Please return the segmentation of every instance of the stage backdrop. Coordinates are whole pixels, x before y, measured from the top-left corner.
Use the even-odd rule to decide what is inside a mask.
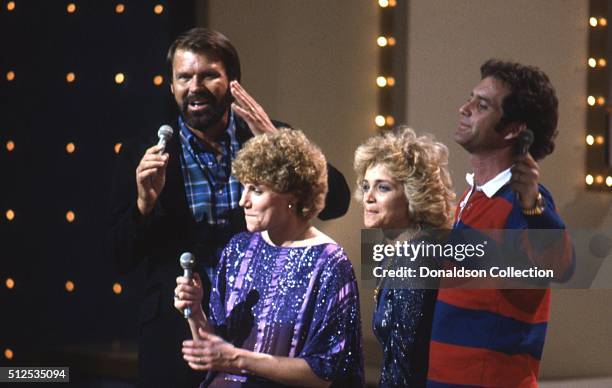
[[[2,182],[0,197],[1,220],[0,313],[0,365],[41,364],[41,360],[90,369],[100,350],[122,356],[123,365],[134,365],[136,353],[125,351],[125,343],[135,340],[137,332],[137,312],[142,283],[139,272],[120,277],[102,253],[108,195],[114,161],[125,139],[147,133],[155,133],[159,126],[177,118],[169,90],[165,59],[167,48],[177,34],[193,25],[194,1],[1,1],[0,34],[2,41],[0,60],[0,167]],[[125,374],[107,366],[107,373]]]

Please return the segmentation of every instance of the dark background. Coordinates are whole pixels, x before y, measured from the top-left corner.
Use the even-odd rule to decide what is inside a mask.
[[[169,90],[165,56],[169,45],[179,33],[195,24],[195,1],[14,1],[13,11],[7,0],[0,2],[0,171],[1,182],[0,209],[0,282],[0,366],[71,365],[71,380],[93,387],[103,379],[133,380],[136,366],[137,315],[142,282],[140,270],[122,277],[104,256],[102,245],[106,222],[106,210],[117,144],[136,136],[155,133],[161,125],[176,120],[176,109]],[[126,75],[123,84],[115,84],[115,73]],[[158,74],[164,78],[162,85],[154,85],[153,80]],[[74,211],[75,221],[67,222],[67,211]],[[70,84],[65,78],[72,71],[77,78]],[[123,290],[117,295],[113,290],[114,283],[119,283]],[[76,151],[68,153],[65,146],[72,141]],[[74,291],[67,292],[66,281],[74,282]],[[72,14],[66,10],[71,2],[77,7]],[[5,213],[11,208],[15,217],[10,221]],[[163,5],[163,12],[155,14],[154,6]],[[115,12],[117,4],[125,5],[122,13]],[[10,140],[15,146],[11,152],[6,146]],[[9,71],[15,72],[13,81],[6,76]],[[7,287],[7,279],[13,279],[14,287]]]

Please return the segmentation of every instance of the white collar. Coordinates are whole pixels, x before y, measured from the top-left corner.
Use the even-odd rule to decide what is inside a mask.
[[[501,172],[496,176],[481,186],[476,186],[476,191],[482,191],[489,198],[490,198],[505,185],[509,182],[512,176],[511,171],[512,166],[507,169]],[[466,179],[467,183],[473,188],[474,184],[474,173],[466,173]]]

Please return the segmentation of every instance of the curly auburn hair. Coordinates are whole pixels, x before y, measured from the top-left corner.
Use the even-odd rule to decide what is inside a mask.
[[[238,153],[232,165],[233,174],[243,183],[247,182],[266,185],[276,193],[294,194],[297,200],[296,207],[298,211],[298,215],[307,220],[313,218],[323,209],[328,188],[327,181],[327,166],[325,157],[319,148],[308,140],[301,131],[283,128],[275,132],[259,135],[249,140]]]
[[[372,167],[380,165],[387,169],[392,178],[403,185],[405,197],[408,204],[408,217],[416,228],[445,228],[451,226],[452,203],[455,197],[448,168],[448,148],[429,134],[417,137],[413,129],[402,125],[393,130],[389,130],[370,138],[355,150],[354,168],[357,175],[357,188],[355,196],[359,201],[363,201],[363,193],[360,188],[367,170]]]
[[[558,110],[558,101],[555,90],[546,74],[536,67],[494,59],[489,59],[480,68],[481,78],[492,77],[501,81],[509,88],[510,92],[502,101],[502,107],[503,115],[496,129],[500,131],[508,124],[514,122],[523,122],[534,133],[534,140],[529,150],[534,159],[540,160],[554,151],[554,140],[557,134]]]

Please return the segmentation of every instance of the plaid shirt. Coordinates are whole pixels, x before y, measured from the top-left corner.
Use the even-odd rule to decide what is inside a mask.
[[[185,124],[181,116],[179,117],[181,148],[182,146],[181,163],[188,203],[196,221],[201,222],[205,220],[208,224],[223,226],[228,224],[228,211],[238,207],[241,194],[241,186],[237,179],[231,174],[231,165],[240,147],[235,135],[235,123],[233,113],[230,113],[230,117],[228,127],[219,142],[223,151],[219,161],[214,152],[204,149],[198,140]]]

